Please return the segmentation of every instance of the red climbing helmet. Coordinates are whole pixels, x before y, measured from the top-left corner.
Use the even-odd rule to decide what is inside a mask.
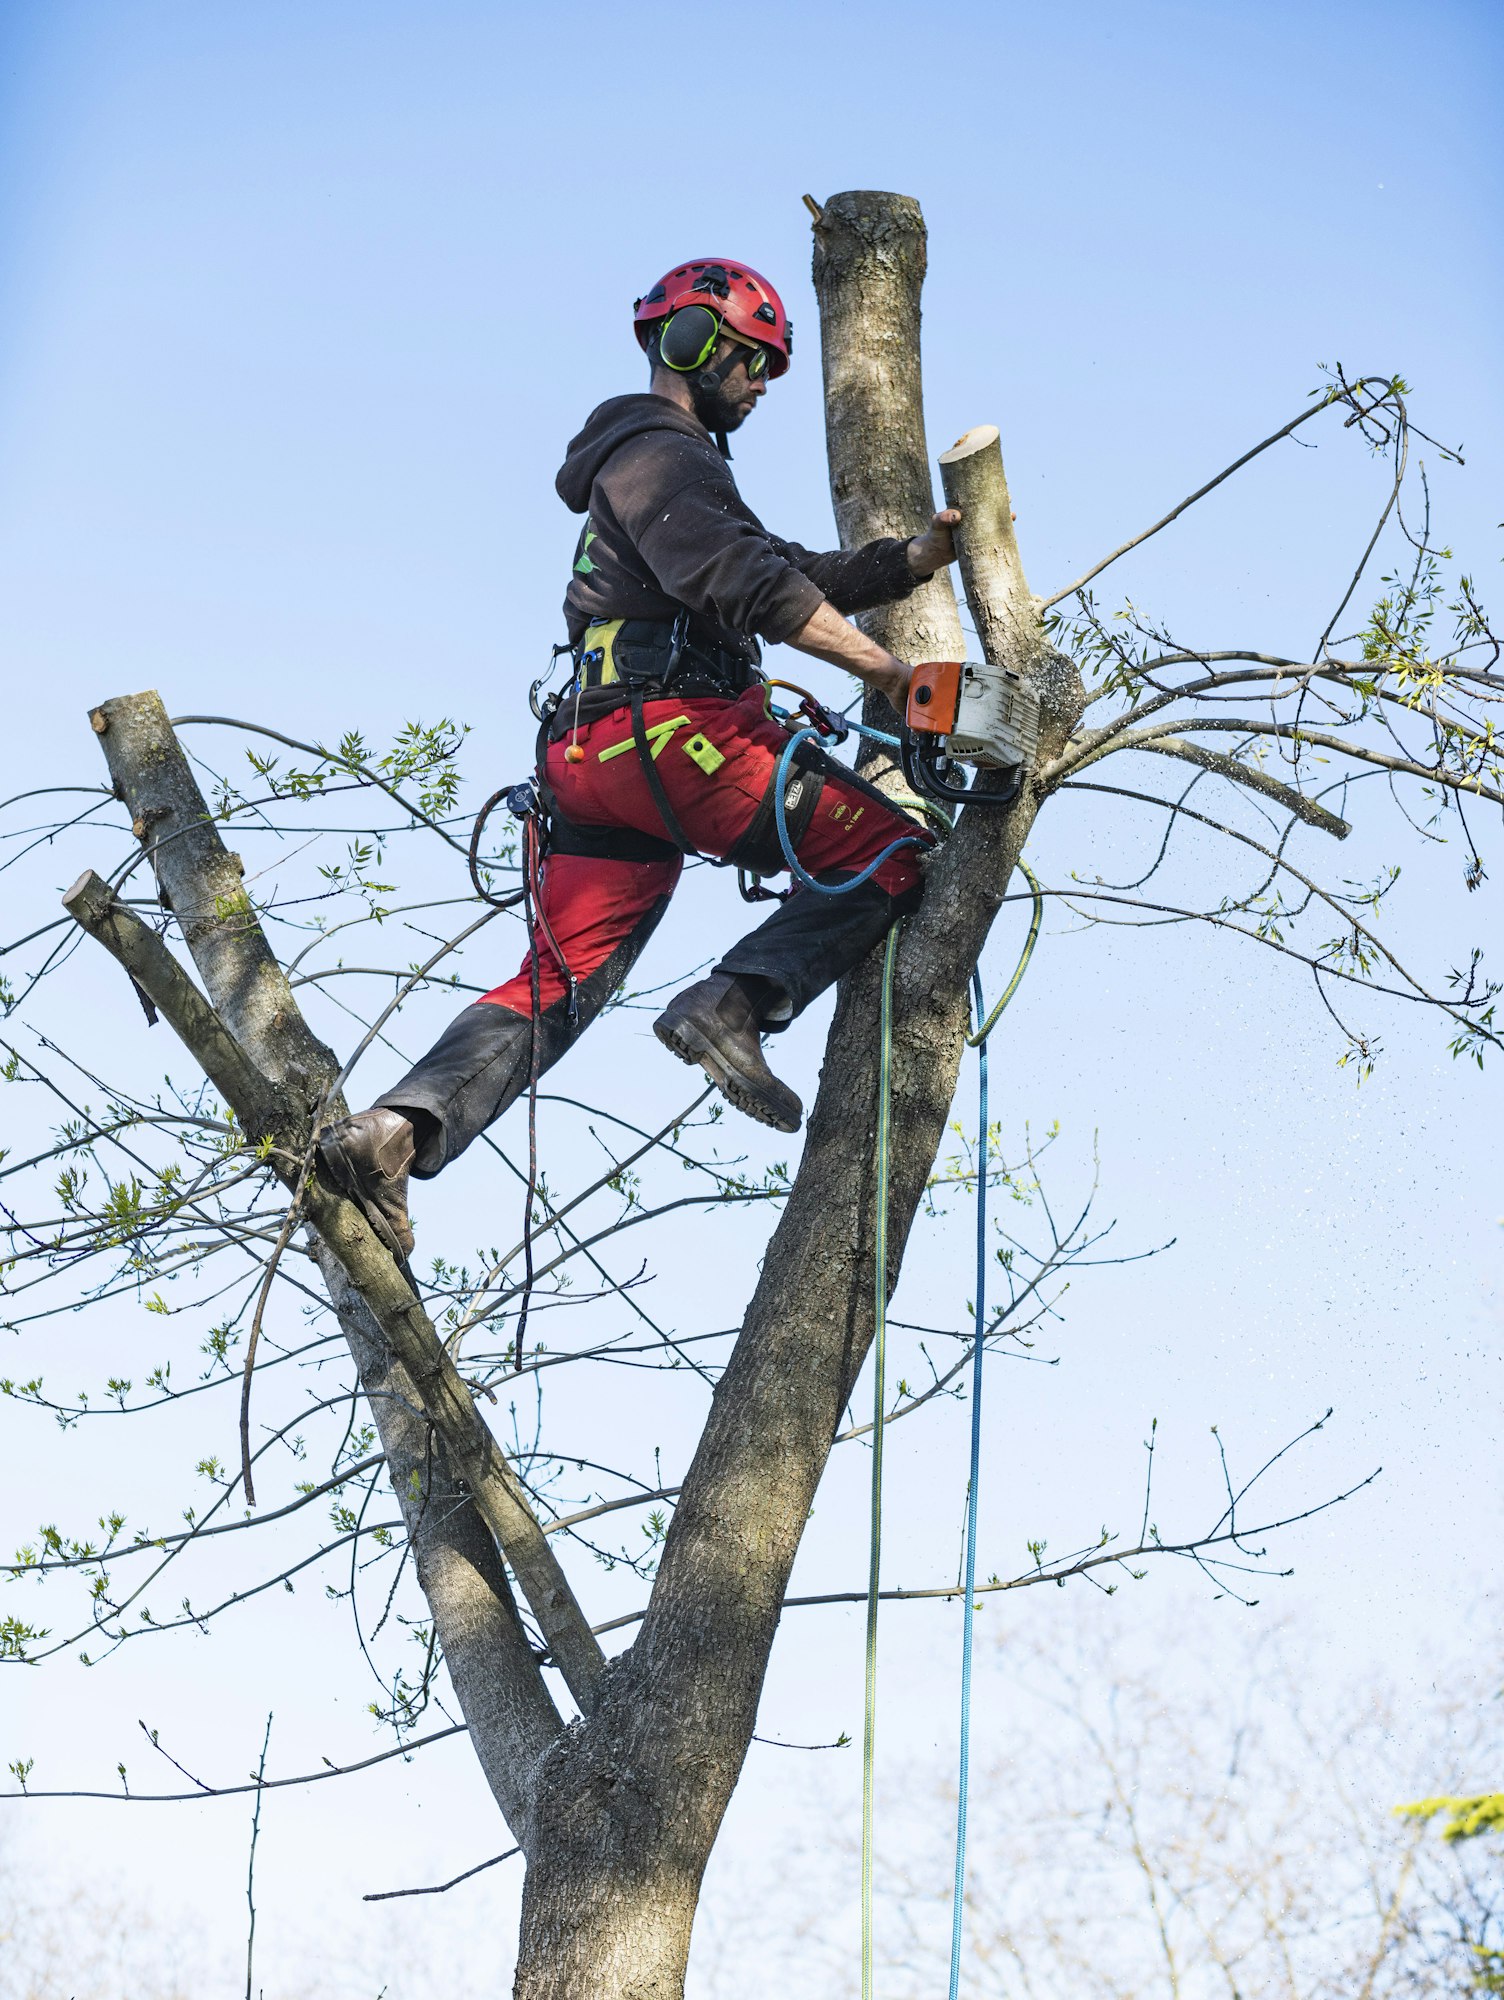
[[[768,373],[775,378],[787,370],[792,346],[792,329],[780,298],[769,282],[752,268],[733,259],[704,259],[686,262],[667,273],[634,303],[634,330],[640,347],[647,348],[654,325],[688,305],[707,307],[723,321],[727,331],[746,341],[758,342],[769,350]]]

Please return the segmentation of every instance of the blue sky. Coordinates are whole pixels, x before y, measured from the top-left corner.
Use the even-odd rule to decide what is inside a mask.
[[[0,20],[0,555],[7,793],[38,770],[93,783],[90,702],[152,684],[174,710],[253,716],[312,737],[453,715],[470,722],[477,792],[523,768],[525,689],[553,643],[574,524],[551,489],[562,446],[600,397],[640,385],[629,302],[669,261],[695,251],[742,255],[780,284],[796,324],[796,363],[738,442],[737,476],[771,525],[816,547],[830,541],[805,193],[880,186],[918,195],[931,227],[924,349],[931,451],[979,421],[1000,423],[1030,581],[1048,594],[1301,407],[1322,362],[1405,374],[1424,428],[1466,449],[1467,471],[1434,468],[1440,526],[1487,591],[1495,571],[1504,435],[1499,384],[1500,25],[1484,5],[1388,6],[780,6],[693,17],[659,5],[538,11],[460,4],[10,4]],[[1199,1505],[1211,1422],[1256,1450],[1337,1404],[1315,1486],[1387,1466],[1376,1494],[1309,1531],[1280,1604],[1323,1633],[1333,1674],[1389,1658],[1424,1682],[1428,1646],[1457,1638],[1490,1581],[1496,1532],[1498,1076],[1455,1067],[1434,1021],[1374,1013],[1388,1054],[1360,1093],[1299,979],[1221,939],[1068,933],[1047,935],[993,1078],[1005,1129],[1062,1120],[1067,1179],[1102,1159],[1103,1201],[1130,1246],[1179,1236],[1167,1258],[1083,1285],[1059,1370],[1014,1371],[994,1406],[987,1512],[1000,1549],[1042,1529],[1063,1543],[1132,1505],[1143,1426],[1157,1414],[1169,1439],[1167,1498]],[[1383,470],[1330,429],[1315,452],[1274,453],[1119,573],[1119,586],[1205,645],[1309,646],[1379,499]],[[254,1756],[265,1688],[281,1689],[290,1761],[363,1726],[332,1626],[253,1643],[246,1638],[94,1675],[25,1676],[14,1745],[75,1773],[110,1770],[145,1703],[169,1705],[221,1768]],[[453,1746],[361,1793],[283,1810],[268,1848],[268,1953],[385,1879],[382,1816],[412,1812],[439,1869],[491,1850],[487,1802]],[[236,1929],[243,1827],[226,1806],[178,1820],[47,1808],[25,1824],[55,1877],[107,1865]],[[1395,919],[1406,945],[1444,967],[1497,927],[1497,879],[1469,900],[1456,851],[1413,853],[1389,820],[1361,828],[1342,869],[1407,861]],[[769,1686],[770,1732],[823,1741],[852,1723],[860,1675],[857,1625],[829,1613],[819,1636],[788,1635]],[[895,1455],[895,1575],[946,1570],[963,1481],[964,1416]],[[570,1087],[644,1118],[680,1091],[635,1017],[614,1016],[573,1059]],[[947,1759],[951,1634],[890,1623],[899,1740]],[[1035,841],[1044,870],[1112,873],[1143,829],[1063,800]],[[0,1500],[18,1541],[70,1462],[29,1426],[7,1442]],[[696,878],[653,951],[661,979],[739,922],[723,881]],[[809,1558],[831,1576],[861,1571],[861,1466],[823,1493]],[[777,1832],[785,1773],[754,1766],[727,1832],[727,1861]],[[910,1282],[965,1297],[963,1226]],[[102,1030],[80,960],[61,1017],[76,1041]],[[486,1167],[472,1159],[445,1188],[459,1215],[486,1211]],[[797,1081],[813,1082],[824,1015],[788,1039]],[[715,1239],[743,1290],[760,1244],[747,1232]],[[508,1927],[504,1888],[445,1920]],[[994,988],[1014,946],[1006,932],[985,967]],[[1155,1586],[1209,1617],[1188,1581]],[[93,855],[70,848],[49,894]]]

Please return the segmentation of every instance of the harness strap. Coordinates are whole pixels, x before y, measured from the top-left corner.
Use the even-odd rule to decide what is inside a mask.
[[[548,842],[550,852],[556,855],[638,863],[654,863],[674,858],[680,852],[674,844],[664,839],[641,833],[634,829],[614,826],[583,826],[567,819],[555,808],[550,818]]]
[[[687,855],[696,855],[699,851],[687,837],[674,812],[658,772],[646,731],[643,712],[644,695],[640,687],[631,688],[630,703],[633,737],[641,767],[654,803],[670,839],[681,852]]]
[[[781,775],[779,761],[775,761],[768,784],[745,831],[727,856],[728,863],[760,875],[778,874],[787,866],[779,842],[776,823],[776,797]],[[791,843],[797,847],[812,821],[825,783],[825,774],[808,764],[785,779],[784,807]]]
[[[583,728],[626,705],[627,695],[623,683],[615,682],[603,686],[575,685],[573,690],[567,691],[545,726],[544,743],[561,740],[577,728]]]

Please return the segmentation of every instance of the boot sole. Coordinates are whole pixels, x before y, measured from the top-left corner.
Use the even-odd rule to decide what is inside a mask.
[[[699,1067],[733,1106],[756,1121],[785,1133],[796,1133],[800,1128],[802,1114],[794,1115],[791,1123],[788,1116],[775,1113],[763,1096],[757,1092],[734,1070],[728,1066],[713,1043],[689,1022],[661,1017],[653,1026],[659,1041],[686,1064]]]
[[[357,1205],[380,1242],[406,1272],[410,1251],[404,1248],[379,1208],[370,1199],[364,1189],[361,1177],[341,1142],[331,1132],[318,1141],[319,1158],[326,1166],[338,1190]]]

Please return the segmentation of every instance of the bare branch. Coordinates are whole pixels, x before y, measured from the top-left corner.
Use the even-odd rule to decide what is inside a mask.
[[[305,1207],[320,1237],[343,1266],[412,1376],[428,1417],[444,1436],[446,1448],[524,1589],[577,1702],[588,1710],[604,1658],[504,1454],[481,1417],[424,1311],[394,1263],[353,1204],[311,1180],[304,1191]],[[120,905],[92,870],[69,892],[68,907],[77,918],[136,978],[250,1129],[263,1129],[277,1116],[268,1103],[269,1086],[159,939]],[[297,1180],[279,1165],[280,1178]]]
[[[1061,1584],[1105,1566],[1125,1564],[1157,1556],[1202,1557],[1207,1549],[1230,1544],[1240,1546],[1248,1537],[1266,1535],[1297,1524],[1350,1499],[1381,1475],[1379,1468],[1352,1487],[1303,1511],[1249,1528],[1211,1534],[1169,1544],[1150,1537],[1125,1550],[1105,1547],[1018,1575],[1005,1581],[995,1579],[975,1587],[975,1595],[1011,1591],[1045,1583]],[[966,1594],[964,1586],[950,1584],[932,1587],[887,1589],[878,1594],[885,1601],[952,1599]],[[867,1602],[866,1589],[785,1598],[784,1609]],[[597,1625],[598,1635],[636,1623],[647,1616],[647,1608]]]
[[[1128,732],[1075,761],[1062,757],[1057,766],[1061,774],[1094,761],[1112,749],[1158,749],[1167,741],[1179,741],[1167,733],[1175,729],[1224,732],[1254,737],[1276,737],[1323,749],[1395,774],[1413,776],[1456,792],[1473,794],[1492,803],[1504,805],[1504,793],[1484,783],[1481,778],[1418,763],[1410,758],[1382,753],[1356,741],[1298,724],[1262,719],[1213,716],[1195,716],[1170,719],[1150,728]],[[1187,756],[1196,746],[1183,745],[1165,754]],[[1303,796],[1292,792],[1285,804]]]
[[[1340,840],[1346,839],[1351,830],[1350,823],[1312,798],[1257,767],[1180,738],[1166,737],[1142,746],[1156,753],[1181,759],[1194,764],[1206,771],[1226,778],[1277,802],[1304,823],[1323,831]]]
[[[1184,499],[1151,526],[1127,541],[1073,582],[1042,602],[1040,610],[1046,610],[1082,589],[1121,557],[1157,534],[1254,458],[1288,436],[1343,397],[1341,389],[1333,388],[1309,408],[1238,458],[1209,481]],[[1361,390],[1376,378],[1363,378],[1353,389]],[[1385,398],[1378,398],[1370,407],[1379,407]],[[1389,385],[1384,384],[1387,395]]]
[[[413,1896],[442,1894],[478,1874],[523,1852],[520,1847],[515,1846],[470,1868],[453,1878],[438,1885],[382,1892],[370,1892],[361,1899],[368,1902]]]
[[[28,1787],[0,1793],[0,1799],[35,1799],[78,1798],[128,1803],[201,1801],[207,1796],[220,1798],[305,1785],[347,1776],[399,1757],[406,1758],[421,1749],[451,1737],[468,1733],[466,1724],[460,1722],[418,1738],[413,1738],[361,1760],[340,1767],[325,1759],[327,1769],[285,1778],[264,1779],[224,1786],[208,1786],[195,1778],[196,1790],[177,1793],[123,1793],[117,1790],[62,1789],[51,1791]]]

